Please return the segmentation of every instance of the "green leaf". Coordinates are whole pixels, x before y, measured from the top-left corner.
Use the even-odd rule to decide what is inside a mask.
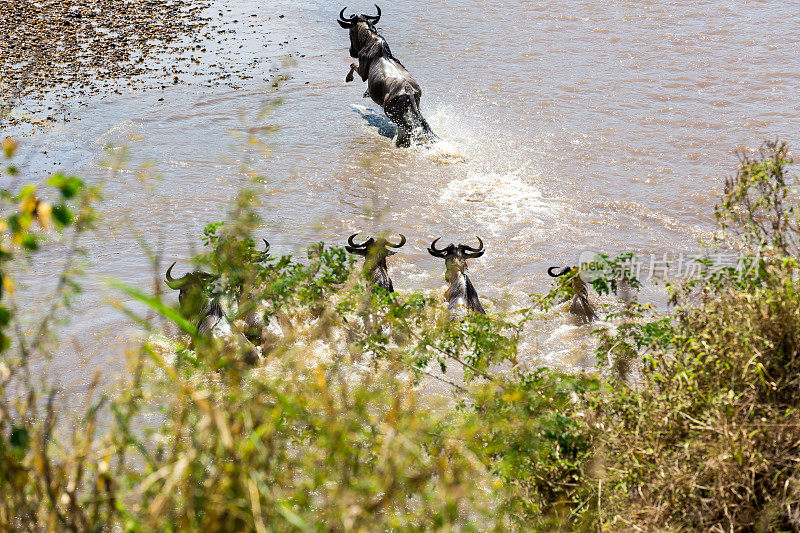
[[[29,185],[24,186],[17,195],[18,199],[22,200],[32,195],[36,192],[36,186],[31,184],[27,184]]]
[[[66,177],[61,174],[55,174],[49,179],[48,184],[57,188],[61,191],[62,196],[66,199],[74,197],[84,184],[82,180],[73,176]]]
[[[10,323],[12,316],[11,312],[5,307],[0,306],[0,327],[5,327]]]
[[[66,204],[61,203],[53,206],[52,210],[52,214],[53,218],[58,226],[62,228],[69,226],[74,221],[74,216],[70,208],[65,205]]]
[[[23,450],[27,447],[30,441],[30,437],[27,429],[23,427],[15,426],[12,430],[10,435],[9,442],[11,446],[18,449]]]
[[[164,304],[160,299],[149,295],[138,289],[113,278],[108,278],[104,281],[112,286],[120,290],[129,296],[146,305],[166,318],[174,322],[185,332],[193,336],[197,335],[197,328],[189,322],[177,311]]]
[[[302,531],[307,532],[313,531],[302,518],[292,511],[283,503],[279,502],[276,506],[277,511],[282,515],[285,520],[296,527]]]
[[[35,236],[31,234],[27,234],[22,237],[22,246],[29,250],[34,251],[38,249],[38,244],[37,240]]]

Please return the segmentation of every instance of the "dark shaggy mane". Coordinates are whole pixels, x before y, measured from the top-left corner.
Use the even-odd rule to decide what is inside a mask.
[[[468,309],[474,312],[485,314],[485,312],[480,301],[477,293],[468,276],[464,273],[465,283],[465,295]]]
[[[382,57],[395,61],[402,66],[402,64],[394,57],[386,40],[374,28],[367,24],[359,24],[356,29],[359,43],[364,43],[358,53],[359,62],[367,72],[372,62]]]

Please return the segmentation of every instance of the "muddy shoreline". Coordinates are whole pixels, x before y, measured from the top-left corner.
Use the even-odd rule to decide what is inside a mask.
[[[147,0],[132,2],[117,0],[97,0],[81,1],[48,0],[37,5],[24,0],[8,0],[3,7],[4,15],[0,20],[0,122],[10,127],[25,123],[41,126],[71,119],[76,107],[84,104],[97,94],[122,94],[126,91],[152,88],[165,89],[167,85],[185,83],[186,78],[206,86],[225,84],[236,89],[238,80],[247,78],[247,74],[218,57],[209,62],[206,46],[236,38],[236,30],[229,28],[229,11],[204,0]],[[17,105],[42,105],[35,117],[11,112]]]
[[[145,60],[154,54],[176,50],[172,47],[183,37],[197,33],[209,23],[209,18],[200,15],[209,3],[195,0],[148,0],[133,2],[118,0],[93,0],[78,2],[51,0],[36,4],[23,0],[11,0],[3,4],[5,13],[0,22],[0,65],[3,75],[0,85],[0,94],[20,97],[65,84],[77,93],[97,91],[107,79],[146,74]]]

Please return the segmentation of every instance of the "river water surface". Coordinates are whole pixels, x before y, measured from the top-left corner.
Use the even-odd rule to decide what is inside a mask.
[[[588,1],[490,2],[470,0],[384,2],[380,28],[394,52],[423,87],[422,111],[443,141],[431,149],[398,149],[392,144],[390,127],[375,104],[363,98],[364,84],[343,82],[350,63],[347,32],[336,24],[340,3],[302,0],[264,2],[215,0],[211,13],[230,30],[208,44],[195,75],[183,75],[176,85],[169,73],[150,90],[94,97],[71,112],[77,119],[47,129],[4,131],[21,138],[23,171],[38,177],[60,169],[104,184],[105,197],[103,231],[88,242],[90,265],[80,313],[67,329],[90,358],[58,354],[54,367],[64,387],[79,389],[97,369],[114,372],[123,369],[122,344],[129,321],[111,307],[109,300],[120,297],[103,282],[105,275],[152,287],[152,268],[141,246],[140,236],[180,272],[189,266],[185,259],[198,249],[203,225],[222,218],[237,187],[252,169],[266,177],[263,236],[272,241],[274,253],[295,253],[314,241],[341,244],[351,232],[403,232],[410,241],[389,267],[399,289],[433,289],[442,284],[443,265],[424,250],[433,238],[473,243],[477,234],[486,242],[487,254],[470,264],[474,284],[486,301],[520,307],[549,286],[546,267],[574,262],[581,250],[632,251],[642,254],[693,253],[713,227],[713,209],[724,179],[736,166],[735,150],[778,137],[797,145],[800,114],[800,32],[797,1]],[[246,70],[248,75],[204,85],[204,74],[223,60]],[[570,352],[571,334],[549,356],[550,362],[570,365],[579,355]],[[103,165],[120,152],[109,147],[128,147],[123,169],[111,174]],[[60,260],[55,248],[33,274],[44,280]],[[351,11],[374,12],[365,2],[350,5]],[[36,113],[32,101],[16,111]],[[276,74],[289,78],[274,89]],[[278,95],[283,102],[264,115]]]

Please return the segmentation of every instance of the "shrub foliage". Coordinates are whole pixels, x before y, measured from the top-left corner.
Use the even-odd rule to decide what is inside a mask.
[[[224,223],[209,224],[203,238],[208,251],[193,259],[197,268],[215,274],[206,296],[220,301],[237,341],[205,337],[181,310],[137,288],[114,283],[129,297],[175,324],[166,329],[126,308],[149,336],[130,356],[129,370],[112,392],[93,387],[85,411],[71,421],[59,407],[59,392],[37,378],[30,366],[58,345],[53,324],[79,288],[80,235],[93,229],[98,191],[74,177],[53,175],[46,190],[19,184],[12,160],[15,144],[7,139],[0,244],[0,530],[144,531],[489,530],[795,530],[800,528],[800,391],[800,291],[796,280],[798,229],[791,161],[786,145],[767,142],[755,156],[742,155],[736,176],[728,180],[717,214],[721,231],[718,247],[733,245],[742,252],[747,270],[708,265],[707,271],[671,285],[673,307],[662,311],[632,302],[617,305],[597,329],[597,371],[588,375],[534,367],[517,355],[522,333],[569,292],[566,280],[525,310],[451,319],[434,296],[374,290],[343,249],[314,244],[302,258],[268,256],[258,246],[257,194],[243,188]],[[20,315],[11,266],[38,261],[38,250],[54,238],[67,246],[67,259],[50,308],[35,320]],[[638,280],[600,279],[593,283],[598,290],[615,293],[619,282],[637,288]],[[264,327],[253,329],[246,319],[255,312]],[[258,353],[256,365],[246,357]]]

